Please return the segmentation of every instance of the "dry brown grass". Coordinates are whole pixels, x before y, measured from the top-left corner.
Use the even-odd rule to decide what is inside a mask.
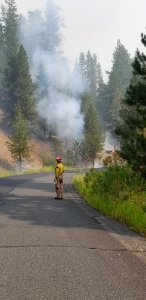
[[[12,160],[11,156],[10,152],[9,152],[6,144],[8,140],[8,136],[2,131],[0,129],[0,166],[4,168],[8,169],[12,168],[13,164],[13,158]]]
[[[41,155],[42,153],[46,152],[49,157],[51,157],[51,153],[50,146],[49,142],[40,140],[35,138],[34,137],[31,141],[32,145],[33,143],[33,148],[31,154],[32,161],[30,164],[30,168],[33,167],[40,167],[42,166]],[[4,131],[0,130],[0,167],[7,169],[13,169],[15,166],[14,162],[8,149],[6,144],[8,140],[8,136]]]
[[[48,157],[51,157],[52,155],[50,147],[50,143],[46,141],[38,140],[40,139],[33,138],[31,142],[32,142],[33,146],[32,157],[33,162],[31,163],[35,166],[39,166],[38,167],[42,166],[42,164],[41,157],[42,153],[46,153]]]

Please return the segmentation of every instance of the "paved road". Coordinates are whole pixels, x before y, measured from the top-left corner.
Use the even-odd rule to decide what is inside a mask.
[[[0,180],[0,299],[5,300],[48,300],[100,300],[104,299],[109,300],[146,300],[146,239],[133,233],[125,227],[105,217],[87,205],[74,190],[71,183],[72,171],[65,174],[65,200],[54,200],[54,195],[53,175],[49,174],[19,176]]]

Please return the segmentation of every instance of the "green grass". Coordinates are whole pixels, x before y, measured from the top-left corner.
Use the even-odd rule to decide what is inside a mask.
[[[14,175],[14,172],[6,170],[7,169],[0,168],[0,177],[5,177]]]
[[[20,172],[9,171],[3,168],[0,168],[0,177],[4,177],[16,175],[29,174],[45,173],[50,172],[54,172],[54,166],[44,166],[46,167],[34,168],[30,169]],[[75,168],[67,166],[67,168],[65,165],[65,170],[77,170],[77,168]]]
[[[43,167],[31,169],[26,170],[22,172],[19,173],[21,174],[28,174],[43,173],[50,172],[54,171],[54,170],[53,166],[48,166],[50,167]]]
[[[27,170],[19,173],[23,174],[30,174],[39,173],[54,172],[54,166],[47,166],[43,167],[37,168]],[[78,168],[75,168],[67,166],[67,168],[65,165],[65,171],[68,170],[75,170]]]
[[[127,225],[134,230],[138,232],[146,235],[146,183],[138,174],[133,174],[131,170],[127,168],[113,167],[104,172],[98,172],[94,170],[87,174],[81,174],[74,177],[74,184],[77,190],[85,199],[90,205],[106,215],[111,217]]]

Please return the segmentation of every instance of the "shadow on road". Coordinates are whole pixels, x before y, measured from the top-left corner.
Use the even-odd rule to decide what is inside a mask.
[[[64,200],[55,200],[55,188],[53,183],[50,183],[37,181],[37,177],[39,180],[43,175],[38,174],[34,174],[29,176],[29,180],[30,188],[29,193],[26,183],[28,180],[28,176],[21,176],[21,178],[15,177],[2,180],[0,182],[3,186],[11,190],[18,186],[18,182],[20,185],[20,194],[18,188],[18,192],[13,194],[13,191],[9,196],[5,195],[1,196],[0,209],[0,215],[3,214],[7,215],[10,218],[15,220],[24,221],[30,224],[34,225],[54,227],[79,228],[98,229],[105,230],[102,225],[101,219],[105,217],[94,209],[88,206],[84,201],[78,194],[73,187],[71,183],[65,183],[65,193]],[[112,231],[110,228],[110,231],[120,234],[125,234],[129,236],[133,236],[138,234],[131,231],[125,226],[121,225],[115,221],[111,221],[113,224]],[[110,221],[110,218],[106,218]]]
[[[0,213],[8,215],[12,219],[29,222],[30,223],[36,225],[55,227],[74,227],[93,228],[97,229],[97,223],[91,218],[87,217],[84,211],[83,211],[77,206],[75,202],[66,195],[64,200],[55,200],[53,196],[48,198],[44,197],[42,198],[22,196],[9,196],[9,197],[0,209]],[[52,185],[51,188],[52,190]]]

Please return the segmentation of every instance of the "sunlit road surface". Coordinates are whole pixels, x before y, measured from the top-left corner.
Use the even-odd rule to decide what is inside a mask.
[[[31,175],[21,176],[0,180],[0,290],[0,299],[17,300],[32,299],[37,300],[70,300],[95,300],[99,299],[114,300],[146,300],[146,238],[135,234],[122,225],[105,217],[87,205],[74,190],[71,183],[73,172],[66,172],[64,177],[65,185],[65,193],[64,200],[55,200],[54,186],[53,181],[53,174]]]

